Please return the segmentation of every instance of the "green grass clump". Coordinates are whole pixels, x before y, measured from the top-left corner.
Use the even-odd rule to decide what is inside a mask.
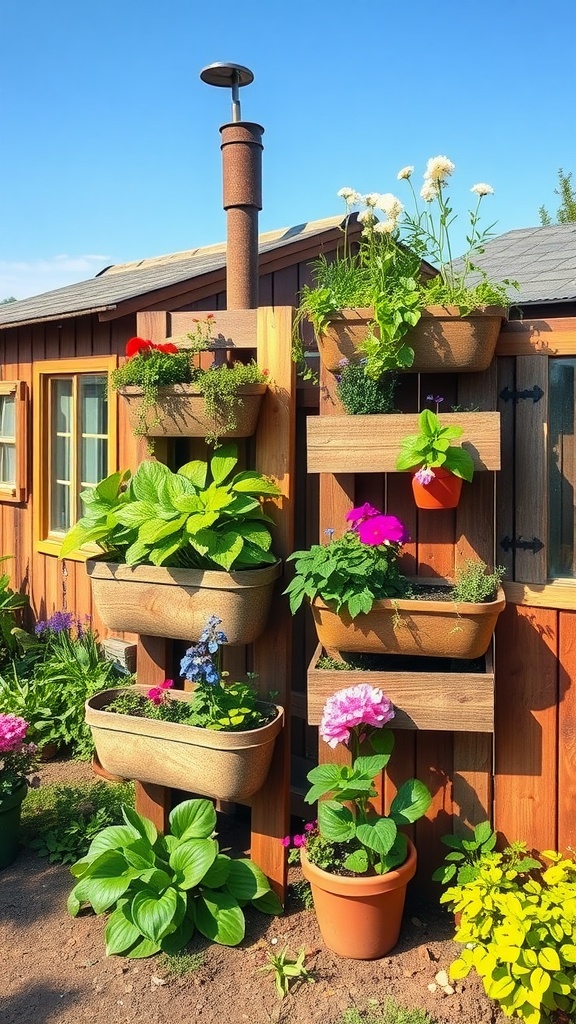
[[[24,844],[53,863],[71,864],[85,855],[95,835],[108,825],[121,824],[123,820],[121,810],[123,804],[134,806],[134,787],[132,783],[112,784],[101,782],[76,785],[48,785],[30,790],[23,804],[21,833]]]
[[[351,1008],[345,1011],[339,1024],[435,1024],[434,1019],[425,1011],[419,1008],[409,1009],[402,1007],[392,998],[388,998],[383,1005],[376,1004],[360,1011],[356,1008]]]
[[[184,977],[198,970],[204,965],[205,959],[205,955],[203,951],[191,952],[182,951],[174,954],[163,954],[159,962],[159,970],[165,972],[172,977]]]

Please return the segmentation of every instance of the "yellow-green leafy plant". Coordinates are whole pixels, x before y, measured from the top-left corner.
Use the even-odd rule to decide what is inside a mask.
[[[267,952],[268,963],[262,967],[260,971],[273,973],[276,991],[281,1000],[288,994],[291,984],[300,981],[314,983],[315,980],[305,966],[305,947],[301,948],[296,958],[290,957],[287,945],[279,953]]]
[[[501,853],[487,852],[481,859],[475,879],[446,889],[440,900],[461,918],[455,938],[465,947],[449,969],[452,979],[465,978],[473,968],[481,978],[487,995],[498,1003],[506,1016],[515,1016],[529,1024],[568,1024],[576,1019],[576,864],[572,855],[564,857],[556,851],[543,851],[538,869],[526,870],[526,844],[514,843]]]

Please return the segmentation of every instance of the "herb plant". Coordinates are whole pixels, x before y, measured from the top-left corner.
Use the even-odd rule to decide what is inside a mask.
[[[349,415],[368,414],[384,414],[393,411],[395,390],[397,381],[395,375],[388,373],[377,379],[367,376],[365,372],[365,359],[356,364],[342,359],[341,369],[337,377],[337,394]]]
[[[263,512],[261,503],[264,498],[279,496],[280,491],[272,481],[250,469],[231,475],[238,461],[237,446],[230,444],[217,449],[208,462],[198,460],[189,462],[174,473],[166,465],[153,461],[142,462],[132,477],[129,471],[115,473],[80,495],[88,511],[67,534],[61,548],[61,558],[88,542],[97,542],[110,559],[131,565],[148,564],[208,569],[244,569],[273,564],[276,560],[271,551],[270,519]]]
[[[244,906],[250,904],[265,913],[280,914],[282,907],[261,870],[249,859],[234,860],[220,851],[215,835],[216,813],[212,802],[206,799],[191,799],[180,804],[170,813],[170,831],[164,836],[158,835],[153,823],[126,806],[123,810],[124,825],[107,827],[94,839],[86,856],[70,868],[76,882],[68,900],[68,911],[75,917],[85,904],[91,905],[96,914],[109,914],[106,926],[106,954],[136,958],[149,957],[161,951],[171,954],[183,950],[197,930],[211,941],[230,946],[239,945],[245,934]]]
[[[320,726],[320,735],[332,748],[341,743],[351,751],[352,765],[320,764],[307,774],[312,785],[305,797],[307,803],[318,802],[318,829],[305,832],[304,846],[308,859],[329,872],[361,875],[384,874],[403,863],[407,856],[407,839],[398,826],[411,824],[426,813],[432,798],[425,785],[416,779],[410,779],[399,788],[391,804],[388,816],[378,815],[369,801],[377,794],[373,779],[388,765],[394,745],[394,734],[383,727],[393,719],[395,713],[391,702],[381,690],[366,683],[338,691],[326,701]]]
[[[496,566],[490,573],[485,562],[468,559],[463,565],[456,570],[456,583],[451,594],[454,601],[458,603],[464,602],[481,603],[494,600],[501,585],[507,569],[502,566]]]
[[[394,999],[389,998],[380,1006],[377,1000],[369,1000],[370,1005],[366,1009],[361,1011],[354,1007],[345,1011],[337,1024],[435,1024],[434,1020],[425,1010],[418,1008],[408,1008],[400,1006]]]
[[[455,940],[465,946],[450,968],[452,979],[465,978],[473,968],[479,974],[487,995],[498,1003],[507,1016],[515,1016],[529,1024],[574,1020],[576,1011],[576,862],[554,851],[544,851],[536,870],[532,858],[526,858],[526,844],[514,843],[501,853],[487,852],[480,858],[474,878],[451,887],[441,897],[441,901],[461,917]]]
[[[289,556],[288,561],[294,561],[296,573],[285,592],[289,595],[291,612],[295,613],[306,597],[311,601],[317,597],[332,604],[337,612],[344,606],[352,618],[370,611],[375,600],[406,595],[409,590],[409,584],[400,573],[397,564],[402,544],[408,540],[408,533],[401,521],[395,517],[382,514],[375,508],[367,503],[349,512],[346,518],[352,525],[340,538],[333,540],[329,530],[330,542],[325,545],[313,545],[309,551],[298,551]]]
[[[419,433],[415,435],[408,435],[402,439],[400,452],[396,464],[396,470],[403,471],[418,468],[416,476],[420,483],[427,484],[435,477],[434,469],[441,468],[469,482],[473,479],[474,467],[471,455],[464,449],[451,443],[461,437],[464,428],[456,425],[443,427],[437,414],[425,408],[419,415]]]
[[[286,946],[279,953],[267,952],[268,963],[260,968],[260,972],[273,972],[276,991],[281,1000],[288,994],[291,985],[299,981],[314,983],[314,979],[305,965],[305,947],[301,948],[295,958],[288,956],[288,947]]]

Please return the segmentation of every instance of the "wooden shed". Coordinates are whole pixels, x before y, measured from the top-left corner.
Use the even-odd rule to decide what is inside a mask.
[[[576,568],[574,406],[576,359],[576,224],[509,232],[488,244],[481,261],[491,275],[519,279],[518,310],[501,333],[492,367],[480,374],[409,375],[399,391],[402,412],[417,412],[429,392],[444,395],[446,405],[500,412],[502,446],[499,473],[478,473],[461,510],[440,513],[434,521],[416,518],[401,474],[366,472],[307,472],[307,418],[339,412],[331,387],[299,386],[296,404],[295,548],[308,546],[351,497],[370,500],[409,521],[413,541],[406,557],[417,574],[449,576],[463,559],[474,553],[507,567],[507,607],[500,620],[495,643],[493,732],[418,729],[398,732],[394,777],[386,780],[382,799],[387,802],[402,779],[415,774],[430,786],[434,800],[426,817],[415,826],[423,882],[442,859],[440,835],[490,817],[505,840],[522,839],[538,850],[576,845]],[[10,568],[15,586],[29,594],[33,611],[40,619],[61,608],[93,616],[89,585],[80,561],[58,559],[59,539],[77,516],[77,485],[94,482],[73,465],[65,480],[52,474],[54,446],[69,441],[70,429],[55,422],[51,395],[65,396],[77,432],[81,405],[93,399],[101,382],[122,357],[127,338],[157,326],[160,312],[168,336],[180,312],[225,309],[225,249],[222,245],[109,268],[93,280],[0,308],[0,401],[0,524],[2,552],[15,555]],[[321,252],[333,253],[341,237],[337,217],[260,237],[260,307],[295,306],[299,289],[310,280],[310,261]],[[308,721],[307,684],[316,642],[308,616],[300,612],[294,624],[292,694],[293,809],[300,810],[305,773],[318,757],[317,731]],[[144,451],[110,398],[106,434],[98,426],[80,431],[93,474],[105,475],[117,467],[135,466]]]

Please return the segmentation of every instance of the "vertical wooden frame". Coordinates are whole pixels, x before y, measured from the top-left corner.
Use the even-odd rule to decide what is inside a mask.
[[[15,436],[14,440],[15,452],[15,478],[13,486],[5,485],[0,485],[0,502],[19,503],[25,502],[28,497],[28,449],[29,445],[28,424],[29,412],[27,383],[22,380],[0,380],[0,396],[14,395],[15,403]]]

